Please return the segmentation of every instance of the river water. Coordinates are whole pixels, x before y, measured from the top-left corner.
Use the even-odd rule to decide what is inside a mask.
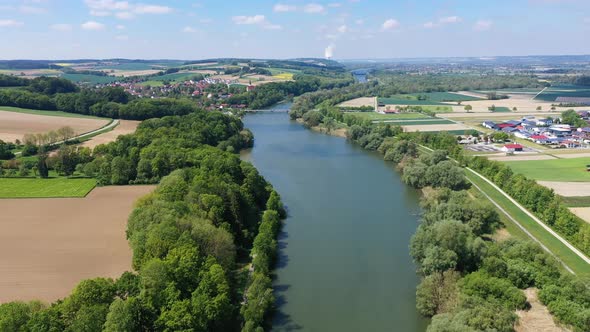
[[[255,147],[243,157],[251,161],[280,194],[289,212],[280,239],[280,255],[274,284],[278,310],[274,317],[273,331],[425,331],[427,321],[419,316],[415,308],[415,288],[418,282],[414,265],[409,255],[409,241],[417,226],[419,209],[417,192],[404,185],[391,165],[383,161],[379,155],[367,152],[343,139],[314,132],[291,120],[286,113],[259,113],[245,116],[244,123],[255,135]]]

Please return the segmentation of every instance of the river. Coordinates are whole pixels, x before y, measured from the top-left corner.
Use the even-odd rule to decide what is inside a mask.
[[[274,282],[278,311],[274,316],[273,331],[424,331],[428,321],[420,317],[415,308],[415,288],[418,282],[414,265],[409,255],[409,241],[417,226],[419,209],[417,192],[405,186],[391,165],[383,161],[379,155],[367,152],[343,139],[314,132],[293,121],[284,113],[259,113],[245,116],[243,124],[255,134],[255,147],[242,157],[252,162],[281,195],[289,213],[280,237],[280,256]]]

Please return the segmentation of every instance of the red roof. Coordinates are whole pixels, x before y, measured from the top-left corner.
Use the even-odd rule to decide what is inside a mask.
[[[542,135],[532,135],[530,138],[535,140],[539,139],[540,140],[547,140],[548,138],[546,136]]]
[[[509,149],[522,149],[523,147],[522,145],[518,144],[507,144],[503,147],[505,147]]]
[[[498,124],[496,127],[501,129],[509,127],[515,127],[517,126],[512,124],[506,123],[500,123],[502,124]]]

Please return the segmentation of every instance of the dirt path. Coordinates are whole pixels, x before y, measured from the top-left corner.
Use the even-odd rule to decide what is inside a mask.
[[[573,213],[585,221],[585,222],[590,223],[590,207],[579,207],[577,208],[569,208]]]
[[[96,188],[85,198],[43,199],[8,199],[0,200],[0,242],[0,303],[16,300],[26,300],[39,299],[45,301],[53,301],[68,295],[78,282],[84,279],[98,277],[117,277],[123,272],[131,269],[131,251],[125,236],[126,222],[135,201],[140,197],[152,191],[154,186],[111,186]]]
[[[515,332],[569,332],[570,330],[557,326],[547,308],[539,300],[537,294],[538,290],[535,288],[524,289],[525,295],[532,308],[526,311],[520,310],[516,312],[520,319],[515,327]]]

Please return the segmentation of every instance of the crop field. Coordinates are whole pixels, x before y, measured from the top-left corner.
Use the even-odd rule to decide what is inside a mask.
[[[506,162],[516,173],[520,173],[535,180],[548,181],[585,182],[590,180],[590,172],[586,172],[586,165],[590,163],[590,158],[570,158],[568,159],[534,160],[535,161],[522,161]]]
[[[71,179],[61,177],[57,178],[42,179],[36,178],[0,178],[0,198],[40,198],[63,197],[85,197],[96,185],[96,180],[84,178]]]
[[[535,95],[539,93],[542,89],[543,88],[506,88],[508,89],[487,90],[474,90],[473,92],[485,94],[487,93],[494,92],[501,94],[527,94]]]
[[[350,114],[371,120],[396,120],[419,119],[433,119],[429,116],[421,113],[409,113],[387,114],[382,114],[374,112],[350,112],[346,114]]]
[[[64,74],[60,77],[79,83],[100,84],[106,84],[114,82],[118,80],[118,77],[108,76],[89,75],[83,74],[73,74],[67,73],[69,74]]]
[[[446,125],[455,124],[455,122],[444,119],[434,118],[433,119],[417,120],[391,120],[381,121],[394,125],[406,126],[419,125],[423,126],[432,125]]]
[[[0,111],[13,112],[18,113],[38,115],[49,116],[63,117],[74,118],[89,119],[93,119],[104,120],[105,118],[96,117],[87,115],[73,113],[69,113],[60,111],[53,111],[30,109],[22,108],[6,106],[0,106]]]
[[[500,113],[505,112],[503,113],[512,112],[510,108],[501,106],[500,107],[496,106],[494,110],[492,112],[496,113]]]
[[[411,106],[422,105],[433,105],[448,106],[448,104],[444,104],[444,103],[426,100],[422,100],[403,98],[399,98],[393,97],[391,98],[378,98],[378,100],[379,104],[392,105],[407,105]]]
[[[430,93],[420,94],[426,96],[427,100],[439,102],[458,102],[482,100],[482,98],[477,98],[477,97],[454,93],[448,92],[434,92]]]
[[[149,79],[152,81],[182,81],[187,80],[198,75],[198,73],[192,72],[180,72],[178,73],[168,74],[160,76],[155,76]]]
[[[132,254],[125,236],[126,222],[136,200],[152,191],[155,186],[110,186],[97,188],[84,198],[26,199],[0,199],[0,208],[4,212],[0,222],[0,303],[16,300],[26,301],[36,299],[51,302],[69,295],[74,287],[83,279],[102,277],[117,278],[122,272],[131,270],[131,262]]]
[[[284,80],[292,80],[294,75],[295,74],[289,73],[282,73],[278,74],[274,74],[273,77]]]
[[[20,112],[6,111],[1,111],[5,108],[0,106],[0,140],[13,142],[17,139],[22,139],[25,134],[30,133],[45,133],[52,130],[56,130],[66,125],[71,127],[76,134],[86,133],[100,128],[108,124],[112,120],[108,119],[70,117],[66,118],[58,116],[50,116]]]
[[[119,124],[114,129],[104,133],[95,136],[84,142],[82,146],[86,147],[93,148],[100,144],[104,144],[115,141],[119,135],[125,135],[134,133],[137,127],[140,123],[140,121],[124,120],[119,120]]]
[[[563,84],[565,85],[558,85],[550,87],[537,96],[535,99],[536,100],[551,102],[555,101],[559,97],[579,97],[590,98],[590,87],[583,86],[569,85]]]

